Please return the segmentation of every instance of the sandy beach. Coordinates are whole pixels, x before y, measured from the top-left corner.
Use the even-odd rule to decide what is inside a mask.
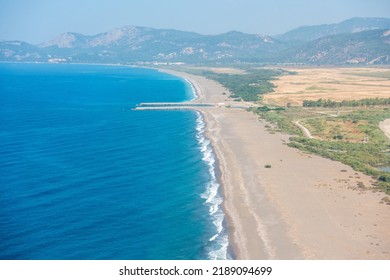
[[[225,107],[232,103],[223,92],[229,92],[219,84],[202,77],[168,70],[167,72],[190,80],[200,95],[197,102],[207,102],[224,103],[224,106],[199,109],[203,114],[207,127],[207,136],[211,141],[218,160],[224,201],[224,209],[228,222],[229,240],[237,259],[390,259],[390,206],[380,202],[386,194],[371,190],[372,184],[371,178],[343,164],[313,155],[305,154],[286,145],[290,136],[279,133],[267,132],[266,123],[253,114],[242,109]],[[365,188],[358,187],[358,182],[364,184]]]

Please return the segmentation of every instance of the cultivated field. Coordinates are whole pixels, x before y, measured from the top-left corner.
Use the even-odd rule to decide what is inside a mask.
[[[286,69],[294,74],[285,75],[281,76],[273,82],[276,87],[275,92],[264,95],[264,103],[285,106],[289,103],[296,106],[301,106],[304,100],[330,99],[335,101],[350,100],[356,100],[368,98],[390,98],[390,68],[320,68],[292,69]]]

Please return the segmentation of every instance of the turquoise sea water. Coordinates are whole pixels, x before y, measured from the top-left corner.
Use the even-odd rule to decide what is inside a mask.
[[[88,65],[12,64],[0,64],[0,259],[202,259],[227,258],[227,235],[223,225],[224,216],[221,210],[221,199],[215,173],[215,160],[208,140],[203,137],[204,125],[201,115],[194,111],[136,111],[130,110],[139,102],[177,102],[192,99],[193,93],[189,84],[179,78],[153,70],[123,67]]]

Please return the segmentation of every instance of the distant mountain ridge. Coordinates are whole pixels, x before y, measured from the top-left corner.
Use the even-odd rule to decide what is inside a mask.
[[[390,19],[376,18],[353,18],[336,24],[300,27],[284,34],[273,37],[266,35],[249,34],[233,31],[217,35],[202,35],[197,33],[167,29],[158,29],[134,26],[127,26],[113,29],[103,33],[87,36],[82,34],[69,32],[60,35],[54,39],[36,46],[21,41],[6,41],[0,42],[0,61],[76,62],[99,63],[150,63],[154,62],[187,63],[228,63],[241,62],[280,63],[306,63],[339,64],[358,63],[389,64],[390,46],[389,35],[390,31]]]
[[[346,33],[355,33],[363,31],[382,29],[390,29],[390,19],[384,18],[359,18],[355,17],[336,24],[327,24],[311,26],[303,26],[292,30],[280,35],[274,37],[282,41],[295,42],[307,42],[318,39],[322,37],[341,34]]]
[[[346,34],[340,34],[323,37],[313,41],[311,41],[300,47],[293,49],[285,60],[289,59],[294,62],[322,64],[345,64],[390,64],[390,30],[384,29],[372,30]]]

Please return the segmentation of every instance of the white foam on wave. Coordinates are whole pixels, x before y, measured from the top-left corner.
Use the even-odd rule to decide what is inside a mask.
[[[198,116],[196,121],[197,125],[196,129],[198,133],[196,137],[200,146],[200,149],[203,155],[202,160],[205,161],[209,168],[210,182],[207,184],[205,192],[200,196],[205,200],[204,204],[209,207],[209,214],[215,227],[216,233],[209,239],[208,258],[215,260],[224,260],[229,258],[228,251],[228,245],[229,245],[227,232],[224,226],[224,222],[225,216],[222,207],[223,199],[220,193],[220,185],[217,179],[215,167],[215,163],[216,161],[210,141],[204,137],[205,125],[202,115],[197,111]]]
[[[193,96],[194,97],[190,100],[192,101],[198,99],[198,94],[196,89],[193,83],[193,82],[186,78],[183,79],[188,83],[186,84],[189,84],[190,85]]]
[[[209,252],[209,258],[213,260],[217,260],[226,259],[228,258],[228,239],[227,234],[226,234],[221,237],[219,234],[218,237],[214,240],[218,243],[219,249],[215,250]]]

